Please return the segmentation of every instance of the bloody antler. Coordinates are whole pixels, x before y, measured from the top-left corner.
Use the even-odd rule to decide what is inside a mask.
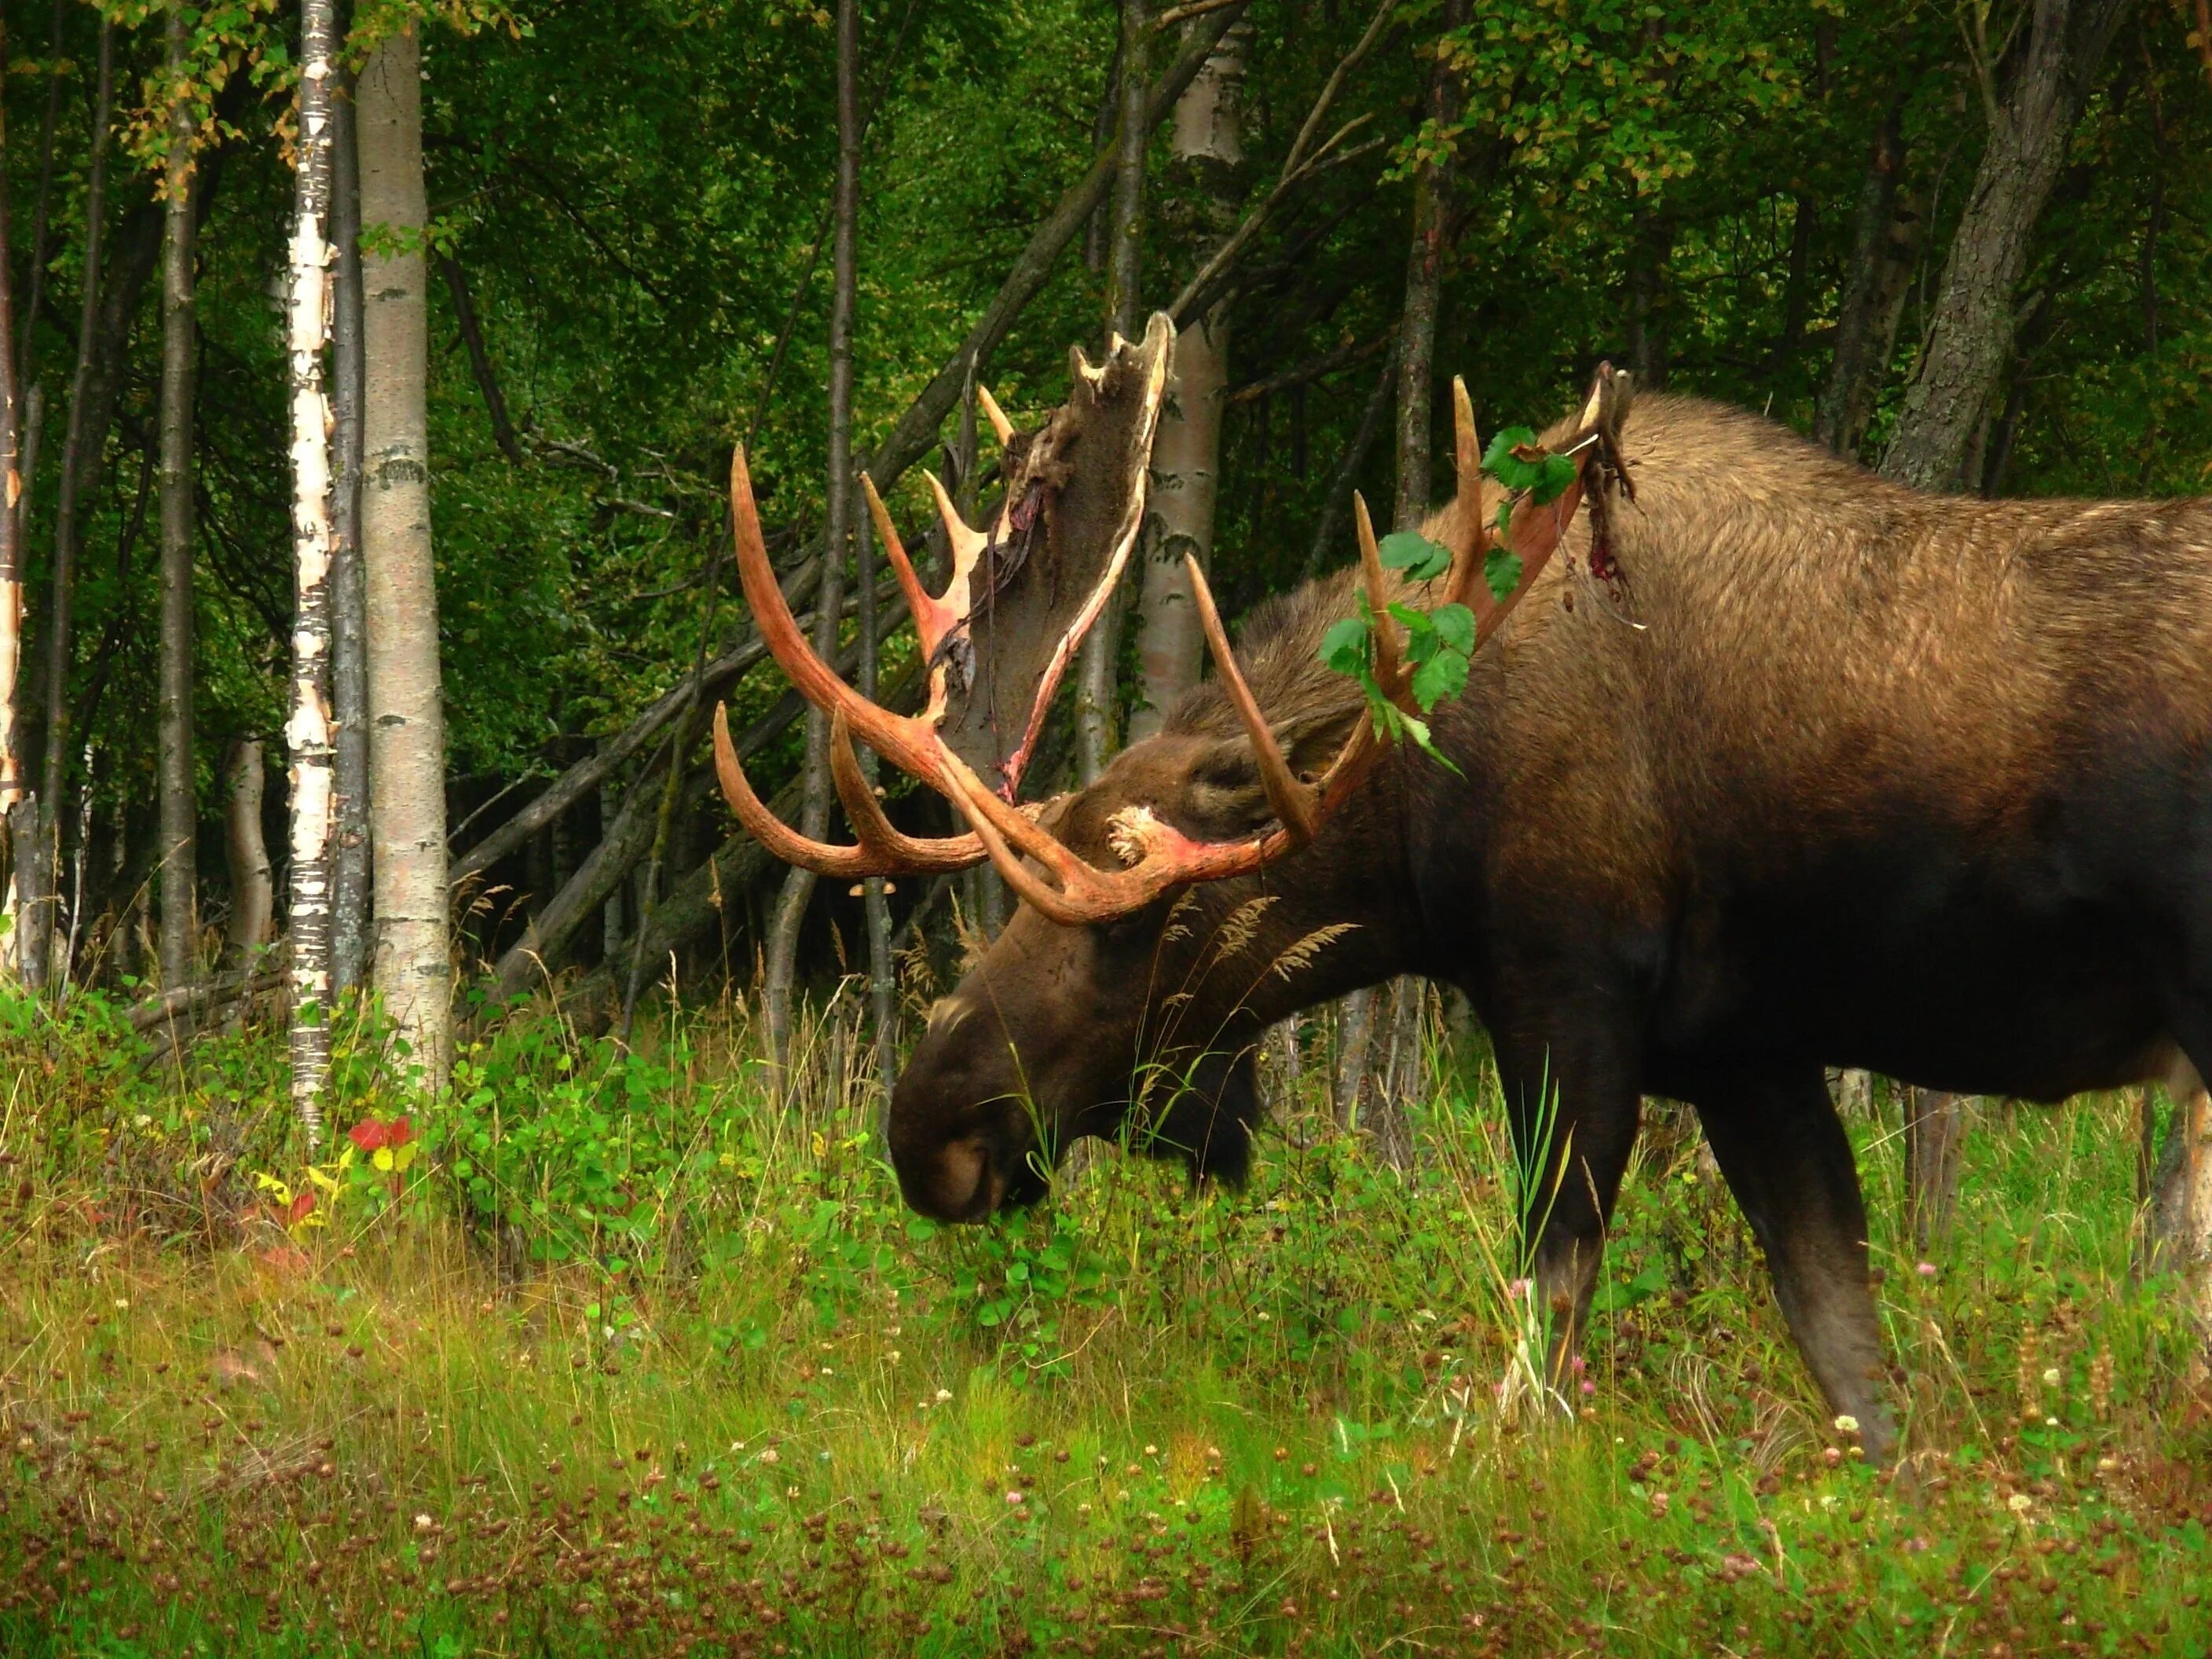
[[[953,574],[940,599],[927,594],[871,482],[862,479],[871,511],[914,617],[930,673],[928,702],[921,715],[899,716],[859,696],[814,653],[786,604],[766,553],[742,450],[732,460],[732,501],[741,582],[766,646],[811,702],[832,714],[832,774],[859,844],[838,848],[798,835],[777,820],[748,785],[719,710],[714,730],[717,769],[726,797],[744,825],[781,859],[838,878],[959,870],[988,857],[1016,893],[1054,922],[1079,926],[1124,916],[1179,886],[1248,873],[1309,842],[1371,771],[1384,746],[1371,721],[1363,720],[1317,780],[1296,776],[1237,665],[1210,590],[1194,558],[1186,560],[1203,629],[1227,696],[1253,744],[1260,780],[1278,824],[1253,837],[1223,843],[1193,841],[1142,805],[1123,808],[1109,823],[1109,840],[1124,868],[1103,871],[1083,860],[1026,810],[988,787],[939,736],[948,692],[939,647],[969,616],[970,582],[990,539],[966,525],[939,488],[937,495],[953,551]],[[1574,482],[1552,503],[1517,502],[1504,543],[1522,562],[1516,586],[1500,599],[1483,586],[1483,559],[1497,541],[1489,521],[1470,400],[1455,381],[1455,452],[1462,507],[1442,599],[1469,605],[1476,616],[1475,650],[1492,636],[1542,573],[1581,502],[1590,435],[1605,430],[1626,383],[1602,367],[1578,424]],[[850,740],[855,735],[886,759],[945,796],[970,824],[972,834],[939,840],[908,837],[890,825],[861,772]],[[1365,503],[1354,496],[1361,563],[1374,629],[1370,670],[1386,698],[1413,714],[1411,665],[1388,610],[1390,595]],[[1033,703],[1020,754],[1030,748],[1063,670],[1120,573],[1143,516],[1140,483],[1100,586],[1055,650]],[[993,402],[983,407],[1003,440],[1012,430]]]

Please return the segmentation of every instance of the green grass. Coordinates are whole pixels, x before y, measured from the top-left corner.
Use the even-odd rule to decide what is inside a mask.
[[[769,1105],[741,1008],[672,1017],[628,1055],[527,1016],[472,1052],[456,1103],[415,1117],[430,1153],[398,1178],[348,1170],[330,1224],[285,1231],[256,1175],[308,1186],[286,1147],[279,1042],[253,1031],[210,1043],[188,1072],[151,1067],[93,1003],[63,1022],[0,1007],[0,1650],[10,1655],[1317,1653],[1620,1654],[2203,1653],[2212,1640],[2209,1402],[2185,1380],[2188,1345],[2167,1285],[2132,1284],[2134,1103],[2115,1097],[1978,1121],[1956,1235],[1926,1275],[1899,1245],[1895,1121],[1856,1121],[1915,1479],[1906,1492],[1858,1463],[1802,1374],[1744,1231],[1681,1129],[1663,1123],[1629,1180],[1572,1423],[1534,1407],[1510,1230],[1510,1164],[1485,1074],[1439,1078],[1420,1116],[1417,1175],[1377,1168],[1304,1096],[1279,1105],[1249,1192],[1191,1195],[1173,1170],[1105,1152],[1040,1211],[985,1228],[940,1231],[906,1214],[872,1146],[863,1049],[835,1009],[813,1028],[796,1106]],[[398,1105],[369,1032],[341,1041],[339,1124]]]

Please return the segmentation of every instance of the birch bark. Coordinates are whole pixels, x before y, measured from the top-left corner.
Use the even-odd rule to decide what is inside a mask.
[[[330,563],[332,549],[330,410],[325,386],[324,355],[328,343],[331,246],[328,237],[335,25],[331,0],[301,0],[301,56],[294,220],[290,246],[287,338],[290,385],[292,508],[295,605],[291,656],[292,690],[286,735],[289,760],[289,945],[291,1091],[294,1106],[311,1151],[322,1139],[322,1096],[329,1066],[331,858],[333,757],[330,702],[331,635]]]
[[[361,519],[367,595],[374,986],[433,1091],[442,1089],[451,1057],[451,966],[448,955],[443,720],[427,453],[425,264],[422,245],[427,218],[422,156],[420,46],[413,26],[378,46],[359,75],[356,114],[363,229],[377,244],[363,258],[364,459]]]
[[[1132,742],[1156,734],[1176,701],[1200,679],[1203,644],[1184,556],[1194,553],[1202,568],[1211,571],[1223,404],[1229,354],[1229,306],[1222,302],[1178,332],[1175,355],[1175,395],[1160,416],[1154,450],[1155,487],[1152,498],[1157,517],[1141,570],[1140,705],[1130,720]],[[1242,173],[1241,109],[1247,30],[1231,29],[1176,105],[1172,131],[1173,160],[1200,185],[1210,222],[1200,252],[1208,255],[1235,230]]]

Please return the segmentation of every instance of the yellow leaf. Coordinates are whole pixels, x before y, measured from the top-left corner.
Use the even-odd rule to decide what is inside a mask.
[[[373,1153],[371,1161],[374,1168],[380,1171],[389,1172],[394,1169],[394,1159],[392,1149],[381,1146]]]

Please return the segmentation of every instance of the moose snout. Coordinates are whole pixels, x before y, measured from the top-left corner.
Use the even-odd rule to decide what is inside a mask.
[[[903,1196],[909,1207],[933,1219],[956,1223],[982,1219],[997,1208],[1007,1185],[998,1167],[988,1135],[973,1134],[945,1143],[921,1156],[894,1157]]]

